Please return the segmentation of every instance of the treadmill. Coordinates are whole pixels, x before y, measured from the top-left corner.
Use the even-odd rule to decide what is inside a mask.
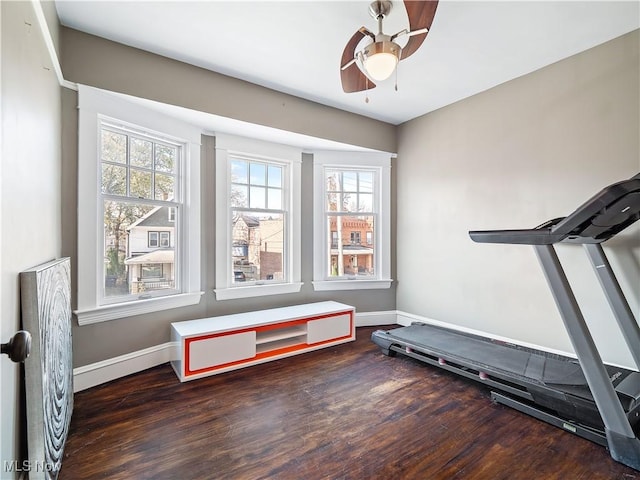
[[[601,245],[640,219],[640,173],[629,179],[607,186],[568,216],[550,220],[532,229],[512,230],[469,231],[470,238],[477,243],[529,244],[534,248],[572,343],[577,359],[420,322],[387,331],[379,330],[373,332],[372,339],[386,355],[393,356],[398,353],[481,382],[490,387],[492,400],[511,407],[607,447],[613,459],[640,471],[640,442],[638,438],[640,413],[640,330]],[[574,243],[583,245],[636,365],[634,370],[604,364],[597,349],[554,248],[556,243]]]

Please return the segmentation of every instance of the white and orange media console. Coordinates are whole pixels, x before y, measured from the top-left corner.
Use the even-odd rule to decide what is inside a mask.
[[[178,377],[182,382],[220,373],[335,345],[355,340],[355,308],[338,302],[326,301],[314,303],[172,323],[172,341],[178,345],[178,359],[171,362]]]

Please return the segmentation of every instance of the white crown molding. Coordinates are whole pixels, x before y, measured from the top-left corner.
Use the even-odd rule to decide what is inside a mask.
[[[60,86],[77,91],[78,87],[76,83],[64,79],[63,73],[61,67],[50,31],[41,4],[40,0],[32,0],[32,4],[38,24],[40,30],[48,52],[54,70]]]

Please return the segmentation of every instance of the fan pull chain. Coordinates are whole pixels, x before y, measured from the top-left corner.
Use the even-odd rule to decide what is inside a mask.
[[[368,77],[365,76],[366,80],[365,97],[365,103],[369,104],[368,89]]]
[[[394,86],[396,93],[398,90],[398,76],[399,62],[396,66],[395,73],[395,86]]]

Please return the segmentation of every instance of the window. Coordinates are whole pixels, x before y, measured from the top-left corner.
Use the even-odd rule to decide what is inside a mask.
[[[159,233],[157,232],[149,232],[148,237],[148,246],[149,248],[158,247],[159,245]]]
[[[163,248],[170,248],[170,232],[159,232],[160,236],[160,247]]]
[[[391,285],[390,272],[390,220],[389,216],[390,202],[390,154],[342,152],[317,152],[314,157],[314,290],[346,290],[376,288],[387,288]]]
[[[225,135],[216,135],[216,257],[217,261],[215,294],[218,300],[296,292],[300,289],[300,198],[301,150],[290,147]]]
[[[148,248],[156,248],[160,247],[165,248],[170,248],[170,239],[171,237],[170,232],[166,231],[161,232],[153,231],[148,231]],[[174,222],[175,220],[175,213],[174,215]]]
[[[151,278],[154,279],[158,279],[163,277],[163,264],[142,264],[141,267],[142,278],[147,279]]]
[[[199,289],[199,149],[200,133],[191,127],[131,103],[118,96],[85,86],[79,86],[80,113],[79,118],[79,142],[78,197],[83,199],[78,206],[78,308],[76,312],[80,325],[197,303],[202,293]]]

